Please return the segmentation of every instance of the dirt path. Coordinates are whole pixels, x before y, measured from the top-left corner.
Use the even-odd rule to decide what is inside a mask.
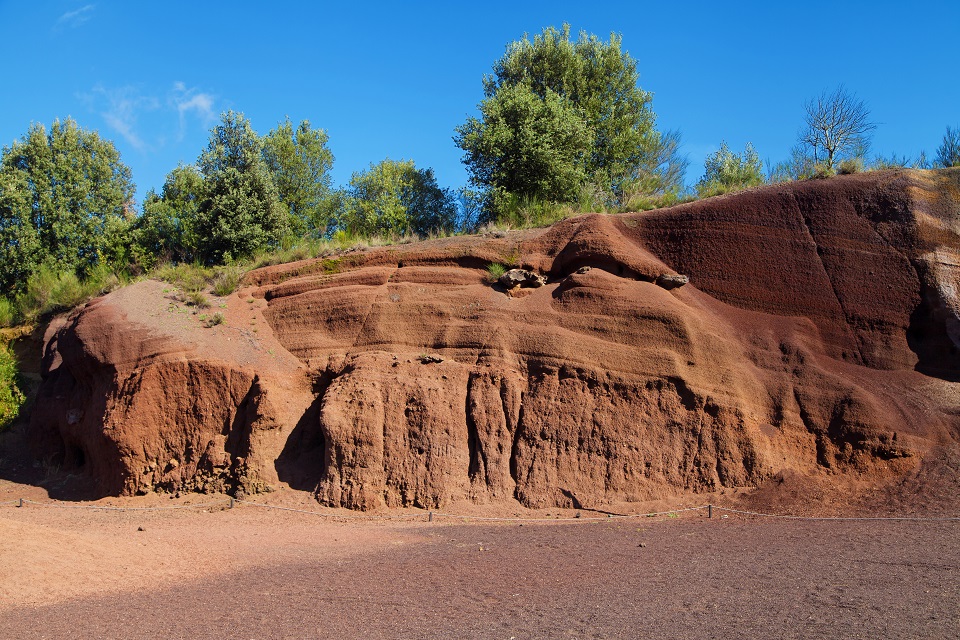
[[[422,638],[445,637],[496,638],[774,637],[789,638],[956,638],[960,626],[960,523],[748,520],[733,516],[708,520],[702,511],[678,518],[639,518],[583,524],[468,524],[395,520],[348,521],[252,508],[146,512],[110,512],[0,506],[0,548],[2,552],[0,638],[224,638]]]

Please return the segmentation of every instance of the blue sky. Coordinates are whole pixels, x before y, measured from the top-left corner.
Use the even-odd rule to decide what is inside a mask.
[[[795,142],[805,100],[841,83],[867,103],[877,124],[872,152],[914,156],[923,149],[932,156],[947,126],[960,126],[960,55],[955,44],[960,30],[960,2],[643,2],[352,2],[144,2],[93,0],[0,1],[0,53],[4,63],[4,94],[0,104],[0,144],[8,145],[36,122],[46,124],[68,116],[116,143],[137,184],[139,201],[148,188],[161,188],[165,175],[178,164],[195,162],[222,110],[243,111],[262,135],[287,117],[327,130],[334,155],[333,183],[344,184],[352,173],[386,157],[415,160],[418,167],[433,167],[441,186],[461,187],[468,177],[452,139],[454,128],[474,113],[482,95],[481,80],[510,41],[563,23],[606,38],[612,31],[622,35],[624,48],[638,61],[641,87],[653,92],[659,129],[680,129],[690,165],[686,181],[693,183],[702,173],[703,159],[724,140],[737,151],[750,140],[764,159],[784,160]]]

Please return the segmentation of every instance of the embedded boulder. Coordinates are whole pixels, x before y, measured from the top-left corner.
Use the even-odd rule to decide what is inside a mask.
[[[535,288],[544,286],[548,281],[545,277],[532,271],[524,269],[510,269],[500,276],[498,280],[499,284],[509,289],[516,287],[526,287]]]

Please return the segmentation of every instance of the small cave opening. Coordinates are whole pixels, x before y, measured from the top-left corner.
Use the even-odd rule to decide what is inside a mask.
[[[73,469],[81,469],[86,465],[87,457],[83,449],[74,443],[67,443],[65,448],[64,463],[65,467]]]

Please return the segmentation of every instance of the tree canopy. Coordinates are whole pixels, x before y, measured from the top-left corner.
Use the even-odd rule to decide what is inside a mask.
[[[141,266],[149,268],[162,261],[191,262],[199,260],[203,251],[204,239],[197,234],[199,207],[205,193],[204,179],[195,167],[180,165],[168,174],[160,194],[149,191],[143,205],[142,214],[133,225],[132,236],[134,259]]]
[[[124,164],[112,142],[101,139],[97,133],[81,129],[73,119],[54,122],[49,131],[41,124],[32,125],[23,138],[4,150],[0,164],[0,253],[4,260],[0,281],[7,291],[19,292],[24,285],[24,280],[44,262],[53,268],[72,270],[81,276],[99,263],[120,262],[125,250],[125,234],[132,212],[134,188],[129,168]]]
[[[297,235],[309,234],[318,237],[323,235],[331,221],[333,205],[330,172],[335,158],[327,146],[328,136],[325,131],[311,128],[309,121],[303,120],[295,130],[289,118],[263,137],[263,156],[276,187],[280,201],[288,210],[291,229]]]
[[[570,201],[589,183],[617,200],[643,180],[646,188],[661,192],[681,187],[675,171],[664,171],[668,165],[681,166],[668,156],[677,149],[655,129],[655,116],[650,105],[653,96],[639,87],[636,63],[621,47],[621,38],[612,33],[608,43],[584,32],[573,42],[568,24],[559,29],[549,27],[531,41],[527,36],[508,45],[505,55],[494,64],[492,75],[483,78],[484,98],[479,107],[481,118],[471,117],[456,130],[455,142],[465,153],[464,160],[475,186],[495,192],[508,192],[524,197],[539,198],[549,192],[552,200]],[[659,183],[655,178],[673,180],[672,184]]]
[[[202,259],[208,263],[220,262],[226,259],[250,256],[258,250],[278,245],[289,228],[289,216],[284,210],[270,172],[264,159],[260,140],[243,114],[231,111],[222,114],[220,123],[212,129],[207,147],[200,157],[199,168],[204,180],[204,193],[197,212],[197,232],[204,240]]]
[[[457,211],[453,194],[439,187],[431,169],[417,169],[413,161],[397,161],[387,159],[372,165],[366,171],[354,173],[345,192],[337,228],[349,236],[400,235],[410,232],[423,235],[440,230],[451,231],[456,223]]]

